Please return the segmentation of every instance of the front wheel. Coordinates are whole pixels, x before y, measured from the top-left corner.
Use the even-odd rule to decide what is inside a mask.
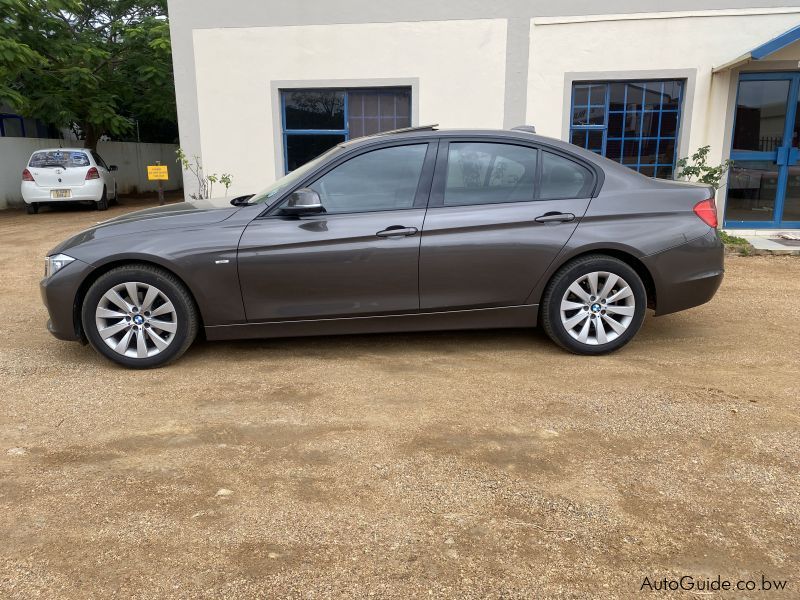
[[[542,303],[542,324],[548,336],[561,347],[576,354],[595,355],[609,353],[627,344],[637,333],[644,319],[647,302],[646,291],[641,279],[634,269],[621,260],[606,255],[593,255],[579,258],[567,264],[558,271],[546,289]]]
[[[111,270],[100,277],[88,290],[82,306],[82,322],[87,338],[95,350],[118,364],[133,368],[150,368],[164,365],[180,357],[188,348],[196,336],[198,324],[197,310],[190,294],[183,284],[170,273],[149,265],[125,265]]]

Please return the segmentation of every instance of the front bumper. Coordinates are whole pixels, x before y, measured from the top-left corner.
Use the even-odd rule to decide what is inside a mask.
[[[50,333],[58,339],[70,341],[83,341],[80,324],[80,316],[77,304],[78,294],[81,284],[94,267],[79,260],[75,260],[50,277],[40,280],[40,292],[43,302],[49,313],[47,328]]]
[[[656,290],[656,316],[664,315],[701,305],[711,300],[720,286],[724,275],[724,247],[715,229],[710,229],[707,234],[681,245],[641,259],[652,275]]]

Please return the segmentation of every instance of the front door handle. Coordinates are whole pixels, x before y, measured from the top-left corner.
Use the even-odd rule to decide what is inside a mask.
[[[543,223],[565,222],[569,222],[575,220],[575,215],[571,213],[549,212],[534,219],[536,222]]]
[[[376,236],[383,238],[404,237],[415,235],[418,231],[418,229],[414,227],[407,227],[396,225],[387,228],[376,233]]]

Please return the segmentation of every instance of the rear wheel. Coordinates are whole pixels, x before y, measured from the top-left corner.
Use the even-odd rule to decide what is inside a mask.
[[[567,264],[558,271],[549,284],[542,301],[542,324],[549,337],[560,346],[574,353],[592,355],[609,353],[627,344],[637,333],[644,319],[647,301],[645,288],[637,272],[622,260],[603,255],[592,255],[577,259]]]
[[[180,357],[188,348],[196,336],[198,324],[197,310],[189,292],[179,280],[167,272],[149,265],[128,265],[116,268],[101,276],[90,288],[84,300],[82,310],[82,323],[90,344],[100,353],[123,366],[135,368],[150,368],[164,365]]]
[[[109,205],[107,188],[105,186],[103,189],[102,195],[100,200],[96,202],[96,206],[97,210],[103,211],[107,210]]]
[[[37,214],[39,210],[39,204],[37,203],[26,203],[26,210],[27,214]]]

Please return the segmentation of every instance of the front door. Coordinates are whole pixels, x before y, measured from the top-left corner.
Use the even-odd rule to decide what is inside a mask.
[[[800,88],[800,73],[748,73],[740,75],[737,97],[731,157],[734,162],[729,174],[724,226],[731,228],[800,228],[800,111],[798,107]]]
[[[419,247],[435,153],[436,144],[418,143],[392,146],[362,153],[333,168],[308,186],[319,194],[326,213],[301,217],[272,214],[255,220],[245,229],[239,245],[238,266],[246,317],[251,322],[348,317],[415,312],[419,309],[418,274]]]

